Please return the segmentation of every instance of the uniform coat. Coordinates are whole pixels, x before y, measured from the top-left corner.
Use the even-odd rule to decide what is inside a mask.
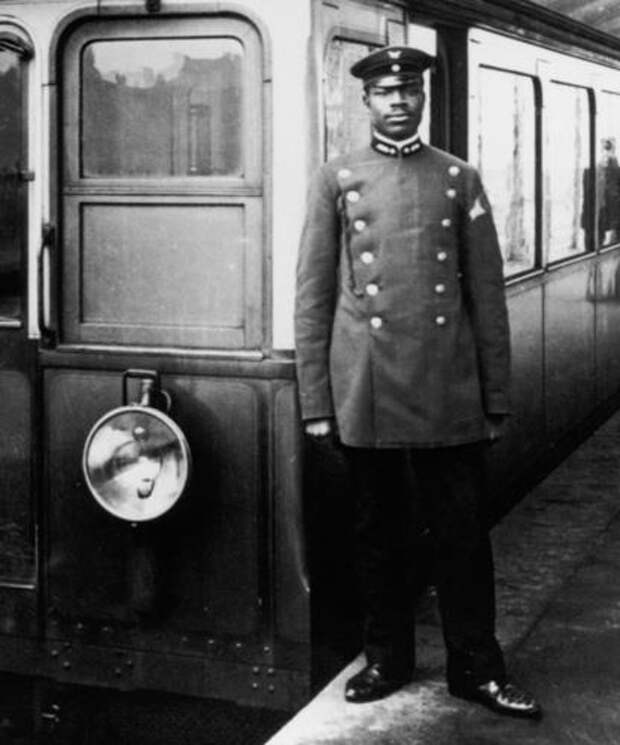
[[[394,152],[375,142],[379,152],[371,146],[323,165],[313,182],[299,254],[295,319],[297,367],[302,415],[305,420],[336,417],[340,438],[345,445],[374,448],[453,446],[486,438],[486,414],[508,413],[509,333],[500,253],[490,208],[475,168],[449,154],[424,144]]]

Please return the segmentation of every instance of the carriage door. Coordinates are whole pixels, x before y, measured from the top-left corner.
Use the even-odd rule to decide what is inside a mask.
[[[58,111],[60,116],[59,235],[54,262],[53,342],[42,354],[45,415],[47,542],[47,622],[50,637],[96,627],[98,644],[110,639],[103,630],[159,609],[153,597],[136,598],[139,584],[148,596],[152,565],[144,566],[135,544],[143,538],[157,558],[157,581],[164,586],[175,560],[175,585],[190,589],[165,610],[177,626],[204,627],[205,610],[188,606],[219,580],[214,573],[196,569],[213,544],[204,539],[173,546],[172,541],[201,527],[202,511],[213,505],[236,473],[228,455],[227,470],[216,479],[212,474],[224,455],[205,457],[206,447],[223,449],[236,431],[233,425],[215,442],[205,428],[221,414],[217,406],[239,407],[232,382],[224,396],[210,375],[214,362],[240,357],[260,358],[264,341],[262,227],[262,51],[256,28],[238,17],[203,15],[199,17],[89,20],[70,30],[62,47]],[[187,437],[194,459],[194,474],[179,509],[132,532],[132,525],[105,511],[91,496],[82,471],[82,449],[92,426],[112,409],[139,401],[140,371],[154,372],[171,399],[170,415]],[[155,600],[168,602],[163,590]]]
[[[26,243],[28,232],[28,199],[34,176],[28,169],[27,135],[28,113],[27,109],[30,48],[24,38],[0,27],[0,599],[0,629],[2,633],[34,633],[34,627],[24,619],[34,619],[35,555],[34,541],[35,529],[33,518],[35,501],[33,491],[35,481],[32,477],[33,402],[36,342],[28,339],[29,325],[36,330],[36,319],[29,318],[27,280],[28,269]]]

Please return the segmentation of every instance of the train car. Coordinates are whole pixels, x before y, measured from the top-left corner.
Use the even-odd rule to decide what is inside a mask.
[[[346,482],[337,453],[304,442],[298,414],[292,326],[296,253],[310,174],[323,160],[366,141],[369,127],[349,65],[386,42],[417,45],[438,56],[428,80],[429,108],[422,128],[425,139],[470,161],[480,169],[494,211],[504,255],[514,360],[514,411],[506,439],[495,447],[491,466],[500,513],[529,478],[617,403],[620,389],[620,165],[620,50],[616,38],[527,2],[405,0],[0,0],[0,667],[54,682],[125,689],[150,689],[289,710],[303,704],[318,681],[319,659],[344,629],[329,600],[346,594]]]

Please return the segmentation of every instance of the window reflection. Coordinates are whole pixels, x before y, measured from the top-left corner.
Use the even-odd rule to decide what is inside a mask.
[[[553,112],[553,122],[561,122],[562,126],[555,126],[548,142],[548,162],[546,170],[549,175],[549,218],[550,232],[548,236],[548,260],[552,261],[568,257],[585,251],[584,197],[587,192],[584,187],[589,165],[590,113],[588,95],[585,89],[559,84],[552,84],[549,89],[549,99],[546,104],[549,111]]]
[[[349,70],[352,65],[372,51],[373,47],[366,44],[336,38],[329,46],[326,62],[326,76],[324,90],[326,137],[326,159],[329,160],[346,152],[368,146],[370,129],[367,111],[362,102],[362,90],[360,81],[349,74]]]
[[[477,163],[492,207],[504,261],[504,274],[509,275],[533,268],[535,263],[535,171],[536,141],[534,81],[529,77],[495,69],[481,68],[479,77]]]
[[[242,47],[238,41],[231,39],[158,39],[154,40],[117,40],[90,43],[84,48],[82,56],[82,175],[87,177],[116,176],[152,177],[173,176],[242,175],[241,143]]]
[[[618,148],[620,144],[620,95],[608,93],[604,93],[600,96],[599,107],[599,121],[598,156],[596,170],[596,188],[597,222],[599,244],[605,246],[617,243],[620,237],[620,167],[618,161]]]
[[[22,228],[25,218],[23,196],[19,174],[22,167],[21,160],[23,150],[22,103],[22,70],[20,60],[17,54],[7,51],[0,51],[0,321],[8,319],[15,320],[21,316],[21,298]]]

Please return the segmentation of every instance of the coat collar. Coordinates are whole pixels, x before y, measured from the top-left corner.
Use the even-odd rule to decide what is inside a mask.
[[[393,140],[381,134],[373,129],[371,141],[371,147],[381,154],[393,157],[404,156],[408,156],[419,150],[423,144],[418,133],[404,140]]]

